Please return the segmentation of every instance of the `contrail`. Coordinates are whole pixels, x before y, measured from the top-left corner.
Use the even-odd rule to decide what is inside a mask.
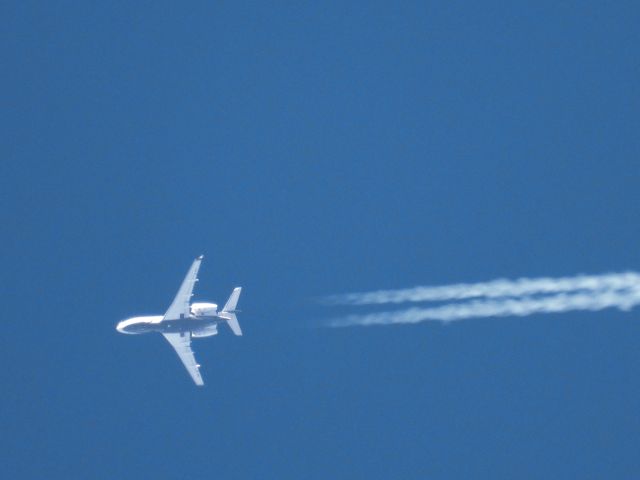
[[[326,303],[334,305],[367,305],[412,302],[445,301],[468,299],[476,297],[496,298],[501,297],[519,297],[540,294],[550,294],[583,290],[588,291],[634,288],[640,286],[640,274],[635,272],[628,272],[599,275],[580,275],[572,277],[550,278],[522,278],[515,280],[499,279],[487,282],[438,286],[425,286],[396,290],[382,290],[370,292],[354,293],[330,296],[325,299]]]
[[[442,301],[450,301],[446,304],[429,307],[414,307],[401,310],[348,315],[328,321],[328,325],[334,327],[361,325],[382,325],[415,323],[427,321],[449,322],[475,318],[514,316],[525,316],[538,313],[557,313],[581,310],[595,311],[610,308],[616,308],[627,311],[640,304],[640,275],[633,272],[628,273],[556,278],[502,280],[473,284],[464,284],[436,287],[418,287],[413,289],[352,294],[330,297],[332,304],[365,305],[392,303]]]

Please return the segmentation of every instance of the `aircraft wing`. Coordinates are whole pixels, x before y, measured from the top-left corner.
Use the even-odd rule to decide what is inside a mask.
[[[180,288],[168,310],[165,313],[163,320],[172,320],[179,319],[183,317],[188,317],[190,312],[190,301],[195,284],[198,281],[197,276],[203,256],[202,255],[195,259],[186,276],[182,283]]]
[[[199,366],[196,361],[191,346],[191,336],[189,332],[184,332],[182,333],[163,333],[163,335],[175,350],[184,365],[191,376],[196,385],[200,386],[205,385],[199,370]]]

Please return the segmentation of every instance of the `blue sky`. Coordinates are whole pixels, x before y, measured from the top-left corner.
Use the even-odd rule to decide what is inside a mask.
[[[1,8],[2,95],[0,289],[5,305],[0,406],[0,473],[6,478],[472,478],[634,478],[640,474],[638,311],[579,312],[514,319],[486,319],[446,326],[434,324],[332,330],[316,327],[327,313],[313,299],[333,293],[531,276],[556,276],[640,269],[637,217],[639,180],[638,51],[640,10],[635,2],[511,2],[327,3],[290,6],[242,3],[107,2],[9,2]],[[195,298],[223,302],[235,285],[242,285],[242,339],[222,334],[193,344],[208,385],[196,389],[166,342],[157,336],[124,337],[113,329],[118,321],[137,314],[161,314],[169,305],[193,257],[206,254]]]

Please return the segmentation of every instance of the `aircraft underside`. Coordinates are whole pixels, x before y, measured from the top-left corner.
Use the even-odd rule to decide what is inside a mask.
[[[199,256],[195,259],[171,305],[164,315],[152,315],[133,317],[119,322],[116,326],[117,331],[124,334],[140,334],[156,332],[161,334],[174,349],[196,385],[201,387],[204,383],[199,370],[200,366],[195,359],[191,344],[191,339],[213,336],[218,334],[217,324],[225,322],[235,336],[241,336],[242,332],[236,315],[238,311],[236,308],[241,291],[241,287],[234,288],[223,308],[219,311],[217,304],[206,302],[190,303],[194,285],[198,280],[197,275],[203,256]]]
[[[199,333],[207,330],[226,320],[216,317],[208,317],[206,318],[193,318],[165,321],[159,324],[157,329],[153,330],[162,333],[179,333],[186,332]]]

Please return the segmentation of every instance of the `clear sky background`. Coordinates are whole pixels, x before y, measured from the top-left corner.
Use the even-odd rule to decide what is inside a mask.
[[[316,328],[327,311],[313,302],[315,297],[334,293],[544,275],[555,276],[640,269],[639,189],[640,9],[637,2],[322,2],[284,5],[230,2],[110,2],[5,2],[1,8],[0,289],[4,310],[0,350],[0,475],[4,478],[639,478],[640,310],[474,320],[461,323],[338,329]],[[235,285],[242,285],[242,339],[223,329],[218,337],[193,342],[207,386],[196,388],[168,344],[159,335],[122,336],[113,329],[119,320],[139,314],[163,314],[194,257],[206,254],[195,298],[222,303]]]

